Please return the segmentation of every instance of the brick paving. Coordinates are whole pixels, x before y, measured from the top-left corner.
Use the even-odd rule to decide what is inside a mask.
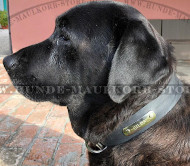
[[[8,77],[2,63],[2,58],[0,58],[0,128],[0,166],[88,166],[87,152],[83,140],[76,135],[73,131],[69,119],[68,115],[67,108],[54,105],[49,102],[38,103],[30,101],[22,96],[23,95],[18,94],[13,86],[11,86],[11,82]]]

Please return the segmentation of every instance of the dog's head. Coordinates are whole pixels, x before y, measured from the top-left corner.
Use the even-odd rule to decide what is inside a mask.
[[[46,40],[38,44],[30,46],[21,50],[16,53],[5,58],[3,62],[6,69],[13,83],[17,88],[20,93],[29,98],[36,101],[49,101],[64,105],[68,104],[75,94],[71,93],[70,89],[74,86],[87,87],[90,89],[94,86],[108,86],[108,94],[101,94],[110,98],[116,103],[120,103],[126,99],[128,92],[124,93],[123,91],[115,92],[112,87],[126,85],[130,86],[135,84],[140,85],[155,83],[170,73],[170,51],[167,44],[163,39],[154,29],[148,21],[135,9],[127,5],[111,2],[93,2],[77,6],[57,18],[54,33]],[[42,91],[47,92],[48,86],[57,87],[64,86],[64,93],[61,93],[57,88],[55,93],[42,93]]]

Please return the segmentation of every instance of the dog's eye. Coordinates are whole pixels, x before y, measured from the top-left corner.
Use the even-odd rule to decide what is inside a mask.
[[[60,38],[65,41],[68,41],[69,39],[69,37],[65,35],[60,35]]]

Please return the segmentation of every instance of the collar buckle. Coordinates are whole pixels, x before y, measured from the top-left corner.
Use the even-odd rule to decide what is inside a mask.
[[[86,148],[87,148],[89,152],[98,154],[99,153],[100,153],[107,149],[107,146],[104,146],[102,143],[98,143],[95,145],[97,148],[98,149],[94,149],[89,146],[89,142],[85,141]]]

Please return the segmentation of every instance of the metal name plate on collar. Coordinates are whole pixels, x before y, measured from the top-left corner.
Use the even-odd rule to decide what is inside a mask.
[[[89,142],[85,141],[86,148],[87,148],[89,152],[93,153],[97,153],[95,154],[103,152],[107,147],[107,146],[102,145],[104,144],[98,143],[97,142],[96,146],[98,149],[99,150],[94,149],[89,146]]]
[[[155,120],[156,116],[156,114],[152,111],[150,111],[141,118],[132,124],[124,128],[123,127],[123,131],[124,135],[129,136],[135,133],[140,130],[144,127],[146,126],[154,120]]]

